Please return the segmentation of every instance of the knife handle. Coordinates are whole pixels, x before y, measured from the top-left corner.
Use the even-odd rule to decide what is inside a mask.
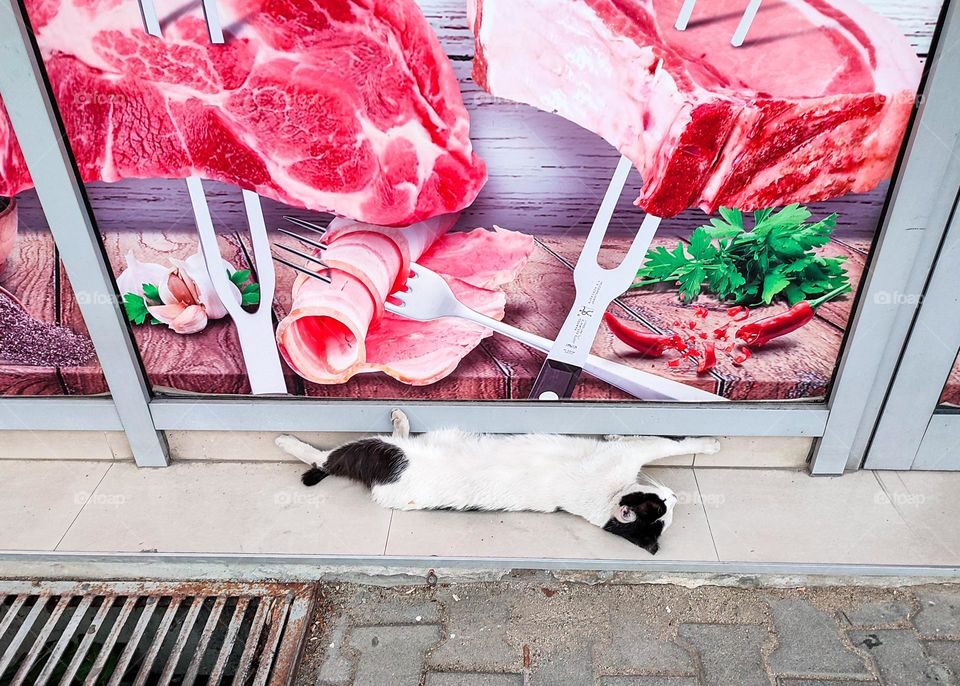
[[[571,397],[576,387],[582,368],[554,360],[547,359],[542,366],[528,398],[543,400],[557,400]]]

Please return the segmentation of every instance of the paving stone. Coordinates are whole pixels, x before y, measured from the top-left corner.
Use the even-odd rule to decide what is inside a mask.
[[[893,601],[886,601],[882,602],[868,602],[852,610],[846,610],[841,614],[853,626],[873,627],[898,623],[906,620],[909,616],[911,608],[904,603]]]
[[[468,673],[449,673],[430,672],[426,678],[426,686],[523,686],[523,679],[521,674],[490,674]]]
[[[779,641],[778,646],[770,656],[769,663],[774,673],[807,676],[845,676],[870,674],[862,658],[849,650],[844,644],[836,621],[829,615],[805,600],[795,599],[782,599],[768,602],[772,612],[776,631]]]
[[[588,646],[582,645],[568,646],[551,653],[535,655],[533,659],[529,681],[530,686],[549,686],[593,684],[595,680],[594,674],[592,649]]]
[[[699,686],[699,682],[696,678],[692,677],[660,676],[607,676],[600,679],[600,686]]]
[[[354,686],[416,686],[420,683],[425,652],[441,639],[441,628],[436,625],[418,625],[414,626],[379,626],[354,628],[348,638],[349,646],[360,653]]]
[[[678,636],[690,645],[699,653],[703,672],[703,686],[729,686],[734,683],[740,686],[770,686],[764,667],[761,650],[769,635],[767,628],[757,625],[683,624],[678,629]]]
[[[956,591],[937,590],[939,591],[921,590],[916,593],[921,607],[913,623],[924,636],[951,636],[960,637],[960,590]]]
[[[960,642],[954,641],[926,641],[924,644],[925,650],[928,655],[942,664],[950,670],[956,682],[960,685]]]
[[[348,617],[344,615],[338,619],[333,631],[323,637],[326,644],[325,658],[319,670],[317,683],[321,685],[334,684],[349,684],[353,674],[354,663],[343,653],[345,635],[348,627]]]
[[[851,641],[856,646],[862,648],[875,659],[881,679],[885,686],[955,686],[955,682],[946,668],[926,655],[921,644],[912,630],[879,630],[871,632],[855,632],[850,634]]]
[[[432,601],[425,601],[404,596],[383,598],[378,595],[379,590],[367,593],[359,592],[350,606],[350,613],[354,620],[354,625],[395,624],[414,624],[418,623],[433,624],[440,622],[440,610],[439,603]]]
[[[489,589],[478,588],[459,592],[459,601],[454,601],[450,593],[442,594],[447,616],[446,635],[442,644],[428,655],[427,665],[435,671],[505,672],[514,670],[519,671],[522,666],[522,655],[506,641],[506,630],[511,618],[511,595],[495,593]]]
[[[662,634],[662,625],[657,624],[658,618],[651,618],[647,609],[627,604],[613,604],[609,612],[610,642],[596,647],[596,658],[603,671],[647,673],[652,672],[674,674],[695,673],[694,659],[687,651]]]

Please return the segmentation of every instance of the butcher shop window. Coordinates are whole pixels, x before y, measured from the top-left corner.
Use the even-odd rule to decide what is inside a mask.
[[[529,399],[545,382],[554,396],[585,402],[822,400],[828,395],[885,207],[941,7],[884,0],[756,3],[747,22],[740,2],[685,3],[690,16],[678,23],[679,3],[648,2],[640,15],[577,0],[469,0],[467,14],[447,2],[402,0],[375,14],[362,3],[271,4],[254,13],[220,1],[221,44],[198,8],[181,11],[158,1],[156,27],[134,2],[25,3],[45,70],[150,387],[157,396],[285,394],[324,399],[491,401]],[[100,394],[108,392],[76,303],[86,295],[70,288],[6,112],[0,114],[0,395]],[[610,302],[594,299],[600,288],[574,275],[605,196],[611,204],[599,257],[602,267],[626,264],[630,277]],[[493,331],[482,316],[510,325]],[[567,381],[555,387],[543,380],[557,374]]]

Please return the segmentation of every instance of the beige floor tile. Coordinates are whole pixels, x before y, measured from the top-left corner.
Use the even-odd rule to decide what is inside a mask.
[[[694,462],[695,467],[795,468],[800,468],[805,465],[812,446],[812,439],[801,437],[727,437],[721,439],[721,451],[713,455],[696,455]]]
[[[94,431],[1,431],[0,436],[0,459],[29,460],[114,460],[114,455],[107,433]]]
[[[813,563],[935,565],[960,563],[960,559],[942,546],[933,546],[926,540],[917,537],[892,504],[873,472],[860,472],[832,478],[812,477],[804,473],[778,470],[698,469],[696,473],[720,559],[726,561],[757,561]]]
[[[11,460],[0,461],[0,550],[53,550],[105,474],[113,466],[110,462]]]
[[[387,555],[475,557],[517,557],[609,559],[717,560],[692,470],[679,468],[657,468],[649,470],[656,478],[676,491],[679,499],[672,527],[662,536],[660,550],[654,559],[644,550],[620,538],[607,533],[572,515],[566,514],[399,511],[394,513],[387,549]]]
[[[928,541],[931,548],[943,548],[951,554],[954,562],[960,560],[960,472],[875,472],[882,483],[887,497],[919,539]]]
[[[139,469],[128,463],[116,463],[57,549],[64,551],[132,551],[339,554],[375,555],[383,553],[391,513],[371,502],[364,487],[331,477],[311,489],[299,484],[300,468],[293,464],[217,463],[178,463],[166,469]]]
[[[178,460],[296,462],[296,458],[283,453],[274,443],[278,433],[266,432],[169,431],[167,437],[172,458]],[[322,433],[299,432],[294,434],[302,440],[321,449],[330,449],[349,441],[367,436],[370,434],[328,432]]]

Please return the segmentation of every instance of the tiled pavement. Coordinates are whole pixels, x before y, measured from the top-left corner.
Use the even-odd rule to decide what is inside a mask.
[[[843,686],[960,686],[960,585],[891,589],[856,587],[777,589],[708,587],[686,588],[672,585],[588,584],[561,581],[545,572],[515,575],[501,582],[391,588],[345,585],[326,586],[297,681],[298,686]]]

